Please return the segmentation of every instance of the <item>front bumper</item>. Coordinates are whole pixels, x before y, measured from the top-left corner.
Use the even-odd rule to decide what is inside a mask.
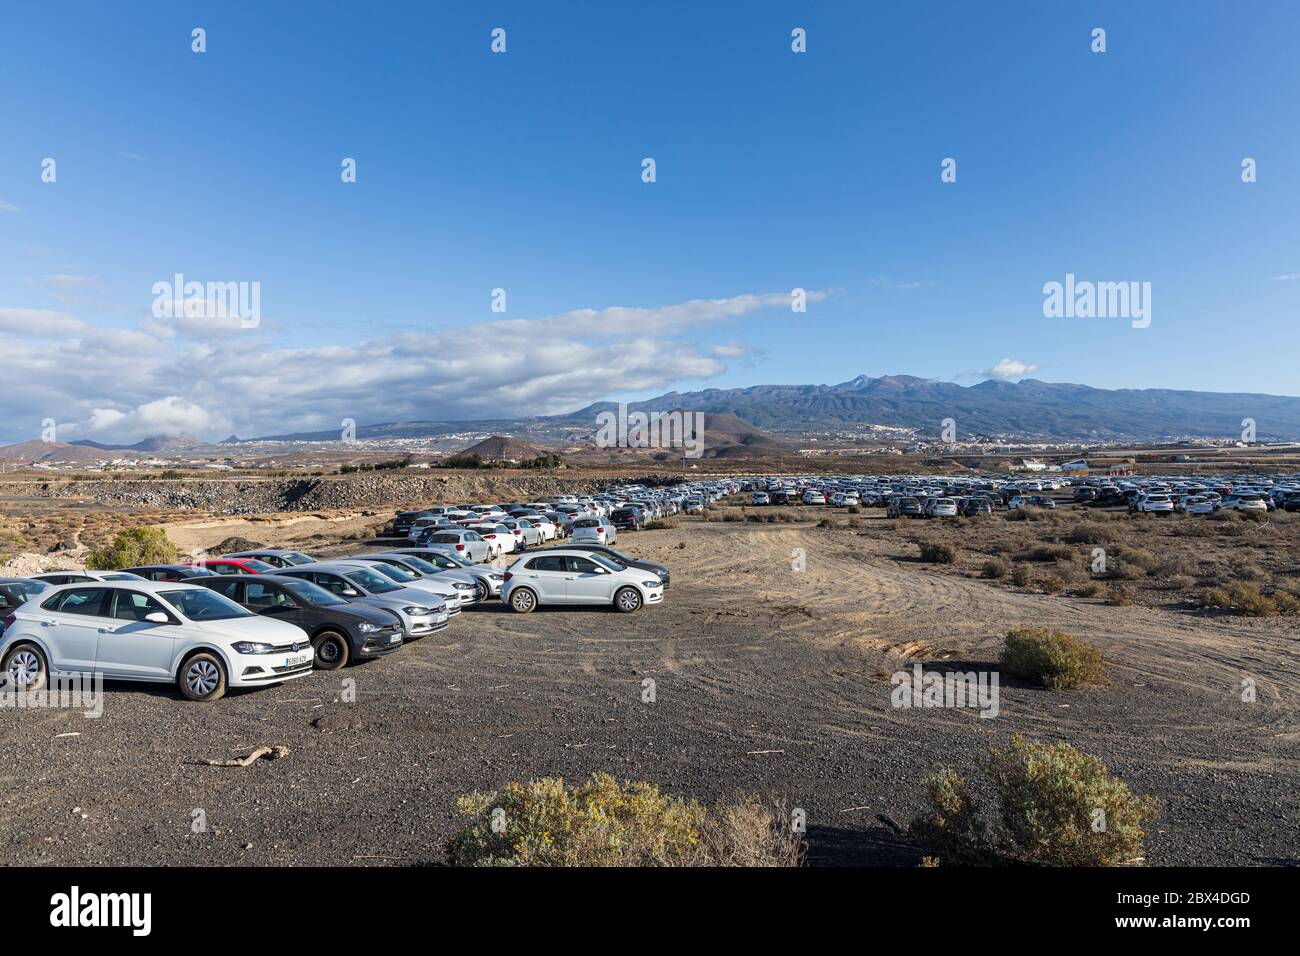
[[[315,654],[311,645],[304,640],[299,651],[286,651],[267,654],[232,654],[230,662],[228,685],[232,687],[264,685],[277,683],[306,676],[312,672]]]

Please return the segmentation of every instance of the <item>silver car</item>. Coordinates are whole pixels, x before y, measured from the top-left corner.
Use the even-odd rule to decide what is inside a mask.
[[[460,613],[462,607],[476,602],[480,596],[476,584],[435,577],[425,577],[389,560],[372,556],[358,557],[337,558],[339,563],[353,563],[375,570],[401,587],[430,592],[445,600],[452,615]]]
[[[489,596],[498,597],[504,580],[504,572],[495,566],[482,564],[475,564],[448,552],[416,547],[395,549],[388,554],[405,558],[409,557],[424,562],[443,573],[451,575],[466,575],[486,585]]]
[[[605,518],[583,517],[575,520],[570,532],[570,541],[575,544],[580,543],[606,545],[613,545],[617,540],[617,531],[612,522]]]
[[[450,614],[446,601],[429,592],[402,587],[367,566],[343,562],[322,562],[280,570],[277,575],[299,577],[318,585],[346,600],[386,609],[396,614],[402,622],[405,640],[419,638],[447,628]]]
[[[489,560],[489,552],[488,543],[476,532],[472,530],[451,528],[430,533],[424,540],[424,546],[429,549],[447,551],[474,563],[478,563]]]
[[[418,578],[452,582],[457,589],[462,607],[479,602],[494,594],[490,582],[490,570],[488,566],[472,565],[467,566],[475,569],[483,568],[482,576],[460,570],[454,566],[445,554],[441,555],[448,562],[449,570],[411,553],[387,552],[382,554],[366,555],[365,560],[384,562]],[[503,580],[501,573],[497,571],[497,581]]]

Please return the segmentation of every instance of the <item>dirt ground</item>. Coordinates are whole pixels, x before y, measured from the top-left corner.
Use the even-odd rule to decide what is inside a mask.
[[[921,855],[893,829],[919,812],[925,775],[951,766],[987,793],[978,764],[985,749],[1017,732],[1043,740],[1063,739],[1099,757],[1135,790],[1158,797],[1163,811],[1147,840],[1148,864],[1300,864],[1300,743],[1296,617],[1211,617],[1169,605],[1112,606],[1103,599],[1041,593],[981,579],[958,567],[920,564],[907,532],[873,515],[851,527],[683,521],[676,528],[623,535],[619,548],[670,565],[674,581],[663,604],[626,616],[599,609],[547,609],[520,617],[495,604],[467,610],[446,631],[381,660],[200,706],[184,702],[172,688],[110,683],[102,718],[86,720],[77,712],[0,710],[0,740],[9,757],[0,773],[0,854],[18,864],[437,864],[455,824],[457,794],[550,773],[576,779],[602,770],[710,801],[743,791],[771,794],[807,812],[810,862],[916,865]],[[1098,644],[1111,668],[1108,688],[1056,693],[1004,681],[996,719],[957,709],[895,709],[888,675],[917,661],[931,668],[992,669],[1008,626],[1054,625]],[[371,516],[333,522],[294,515],[277,543],[260,522],[171,522],[168,531],[181,547],[206,547],[237,533],[269,544],[335,540],[322,554],[369,546],[336,540],[365,530]],[[199,764],[273,743],[290,747],[289,757],[240,769]],[[1257,702],[1242,703],[1241,681],[1256,681]],[[655,702],[642,702],[646,678],[655,681]]]

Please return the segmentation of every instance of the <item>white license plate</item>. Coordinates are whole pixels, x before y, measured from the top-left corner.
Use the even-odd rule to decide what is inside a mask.
[[[311,655],[300,654],[298,655],[290,656],[285,658],[284,667],[292,667],[301,665],[311,660]]]

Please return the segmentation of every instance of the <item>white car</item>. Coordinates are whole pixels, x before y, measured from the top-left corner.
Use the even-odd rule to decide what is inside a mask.
[[[1187,497],[1184,501],[1184,509],[1187,514],[1211,514],[1220,509],[1217,502],[1207,497],[1198,495]]]
[[[505,554],[514,552],[521,549],[511,529],[503,524],[493,522],[475,524],[471,526],[488,544],[488,553],[487,560],[491,561]]]
[[[958,513],[957,503],[954,499],[945,497],[926,498],[923,508],[924,513],[930,517],[957,517]]]
[[[751,504],[757,506],[770,504],[770,496],[765,492],[754,492],[751,496]]]
[[[1143,513],[1172,514],[1174,510],[1174,503],[1168,494],[1148,494],[1139,497],[1130,507],[1131,512]]]
[[[826,505],[826,499],[822,492],[810,489],[803,493],[802,500],[803,504],[808,505]]]
[[[590,517],[585,517],[574,520],[569,539],[573,543],[612,545],[617,542],[617,531],[612,522],[602,518]]]
[[[636,567],[623,567],[593,552],[553,549],[545,552],[521,557],[507,569],[500,598],[516,613],[529,613],[540,605],[578,604],[611,605],[622,613],[634,612],[645,605],[662,602],[664,590],[662,582],[656,574]]]
[[[437,550],[445,550],[474,563],[489,560],[489,550],[486,542],[476,531],[464,529],[442,529],[427,536],[423,543],[426,548]]]
[[[32,580],[40,581],[54,586],[79,583],[88,583],[98,581],[137,581],[148,580],[142,576],[130,572],[120,571],[67,570],[63,571],[52,571],[31,576]]]
[[[274,684],[308,675],[313,668],[314,652],[309,636],[297,626],[253,613],[210,589],[196,585],[139,580],[64,585],[37,595],[12,613],[0,642],[0,665],[9,684],[27,690],[39,690],[53,673],[101,674],[104,678],[177,684],[183,696],[193,701],[210,701],[222,697],[227,688]]]
[[[541,532],[543,542],[554,540],[557,536],[557,528],[550,518],[543,515],[532,514],[523,516],[523,520],[527,521],[534,526]]]
[[[1252,493],[1242,493],[1229,496],[1221,500],[1221,507],[1228,510],[1247,511],[1256,511],[1267,512],[1268,508],[1263,495]]]
[[[427,591],[444,599],[450,614],[454,615],[463,608],[479,602],[485,595],[476,582],[461,576],[446,576],[437,572],[427,575],[417,568],[405,566],[400,556],[396,557],[385,555],[368,555],[337,559],[339,564],[355,563],[370,566],[401,587]]]

